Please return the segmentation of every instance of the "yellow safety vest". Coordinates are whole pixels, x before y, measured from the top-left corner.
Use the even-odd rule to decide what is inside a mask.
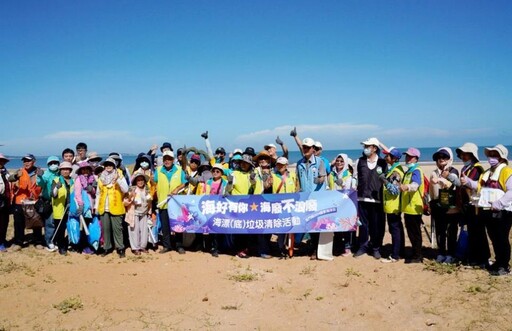
[[[418,167],[414,170],[419,170],[420,174],[420,180],[421,184],[417,190],[413,192],[407,191],[401,193],[401,210],[404,214],[415,215],[423,215],[423,196],[424,186],[423,171]],[[405,184],[412,184],[412,176],[413,172],[408,171],[404,176],[402,183]]]
[[[64,183],[58,190],[57,193],[57,197],[52,198],[52,202],[53,218],[59,220],[63,219],[66,205],[67,193],[67,191]],[[70,194],[74,189],[74,183],[73,179],[70,179]],[[54,179],[55,184],[56,183],[60,181],[60,176],[55,178]]]
[[[395,195],[391,194],[387,189],[384,184],[383,201],[384,212],[388,214],[399,214],[401,211],[400,203],[401,201],[401,194]],[[399,174],[400,178],[404,179],[404,172],[402,167],[400,164],[396,167],[385,176],[389,179],[395,172]]]
[[[498,177],[498,181],[500,185],[502,190],[505,192],[507,191],[506,187],[506,183],[510,176],[512,176],[512,168],[505,166],[500,171],[500,173]],[[483,173],[481,175],[478,181],[477,190],[478,193],[481,189],[490,176],[490,168]]]
[[[123,195],[124,195],[116,181],[115,183],[105,186],[99,179],[98,184],[99,197],[98,195],[99,202],[98,205],[98,213],[102,216],[105,212],[105,205],[108,195],[109,207],[109,213],[113,215],[122,215],[126,213],[124,204],[123,203]]]
[[[286,178],[284,183],[281,186],[282,178],[282,176],[278,176],[277,174],[273,173],[273,183],[272,192],[274,193],[293,193],[297,192],[297,179],[296,174],[295,172],[289,171]],[[281,185],[279,192],[277,192],[277,191]]]
[[[250,172],[243,172],[239,170],[235,170],[232,174],[234,178],[233,188],[231,193],[233,194],[231,195],[248,195],[251,187],[250,178]]]
[[[181,167],[174,165],[176,168],[176,170],[169,181],[166,175],[161,172],[162,166],[157,168],[156,172],[157,176],[157,192],[158,204],[159,204],[166,200],[169,194],[180,185],[182,184],[181,178],[183,171]],[[166,209],[168,204],[165,204],[160,207],[160,209]]]

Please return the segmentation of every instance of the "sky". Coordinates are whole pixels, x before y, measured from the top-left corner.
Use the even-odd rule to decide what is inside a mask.
[[[30,153],[41,155],[55,154],[84,140],[93,151],[135,153],[147,150],[149,146],[169,141],[175,146],[204,146],[200,133],[208,129],[213,148],[222,146],[229,150],[251,146],[258,150],[278,136],[294,151],[297,147],[288,132],[295,126],[301,138],[309,137],[322,142],[324,149],[356,149],[368,137],[376,136],[387,145],[424,147],[457,146],[469,140],[480,145],[510,144],[512,139],[512,1],[262,1],[78,1],[0,1],[0,112],[1,116],[0,153],[15,155]]]

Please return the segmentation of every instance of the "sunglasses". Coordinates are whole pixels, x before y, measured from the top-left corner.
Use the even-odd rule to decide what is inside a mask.
[[[213,173],[218,172],[218,173],[222,173],[223,171],[216,169],[212,170]]]

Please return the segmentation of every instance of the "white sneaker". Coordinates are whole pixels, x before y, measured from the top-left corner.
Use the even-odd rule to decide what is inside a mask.
[[[57,251],[58,248],[53,244],[49,244],[47,248],[46,246],[46,250],[50,252],[54,252]]]
[[[438,255],[436,259],[436,262],[439,263],[445,262],[446,257],[442,255]]]
[[[447,264],[451,264],[455,263],[456,259],[453,257],[448,255],[448,257],[447,255],[443,263]]]
[[[398,260],[393,258],[394,257],[389,256],[389,257],[385,259],[383,259],[379,260],[383,263],[393,263],[398,262]]]

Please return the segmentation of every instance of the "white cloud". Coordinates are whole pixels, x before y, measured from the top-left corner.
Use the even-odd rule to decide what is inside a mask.
[[[299,136],[303,138],[310,137],[310,136],[320,141],[320,137],[333,136],[345,136],[357,132],[378,129],[378,126],[373,124],[334,123],[327,124],[323,124],[311,125],[307,124],[303,125],[297,125],[296,128]],[[290,131],[295,127],[287,124],[286,126],[280,126],[275,128],[256,131],[245,134],[239,135],[236,139],[237,142],[250,142],[262,139],[269,139],[269,137],[274,137],[279,136],[284,137],[289,136]]]
[[[43,139],[60,140],[65,140],[69,139],[80,140],[92,140],[115,139],[128,138],[132,135],[127,131],[100,131],[84,130],[82,131],[61,131],[52,133],[44,136]]]

